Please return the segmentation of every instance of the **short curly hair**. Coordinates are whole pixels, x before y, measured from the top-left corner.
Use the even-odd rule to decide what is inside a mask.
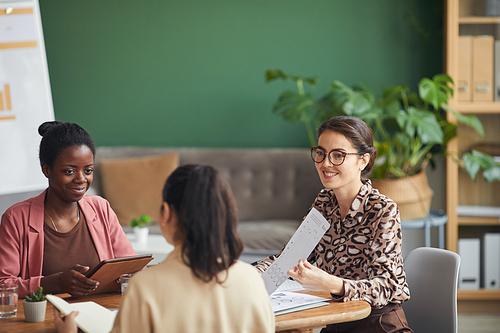
[[[38,132],[42,137],[39,149],[39,159],[41,164],[45,164],[52,168],[56,159],[66,148],[74,146],[87,146],[92,151],[94,158],[96,152],[94,143],[90,135],[80,126],[74,123],[55,121],[49,121],[39,125]]]

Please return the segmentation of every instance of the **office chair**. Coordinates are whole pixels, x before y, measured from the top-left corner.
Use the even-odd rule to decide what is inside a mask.
[[[404,265],[407,279],[410,291],[410,299],[402,305],[410,327],[417,333],[428,333],[432,332],[447,333],[456,333],[458,328],[457,321],[457,289],[460,260],[459,255],[451,251],[429,247],[421,247],[411,251],[404,260]]]

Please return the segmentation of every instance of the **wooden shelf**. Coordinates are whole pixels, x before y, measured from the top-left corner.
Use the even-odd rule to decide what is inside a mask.
[[[500,24],[500,17],[486,17],[473,16],[469,17],[460,17],[458,21],[460,25],[461,24]]]
[[[488,290],[484,289],[474,290],[462,290],[458,289],[457,296],[458,300],[489,300],[487,301],[494,300],[500,300],[500,289],[498,290]]]
[[[487,230],[497,230],[500,226],[500,219],[496,217],[468,216],[458,216],[457,211],[457,205],[472,205],[499,206],[498,188],[485,183],[471,181],[459,168],[455,162],[448,158],[446,168],[446,209],[448,217],[447,229],[447,249],[457,252],[458,238],[470,235],[480,237]],[[477,28],[469,25],[500,25],[500,17],[486,17],[472,16],[460,17],[460,5],[469,6],[473,4],[474,8],[463,8],[462,12],[476,13],[478,6],[484,6],[486,0],[469,1],[453,0],[446,0],[445,23],[445,65],[446,71],[457,84],[460,70],[459,47],[459,34],[463,28],[472,30]],[[482,122],[485,130],[485,138],[482,138],[473,131],[466,128],[458,129],[458,137],[448,142],[448,151],[453,152],[460,151],[481,142],[483,140],[494,143],[500,143],[500,137],[498,127],[500,120],[500,102],[464,102],[458,101],[458,90],[449,102],[452,108],[464,114],[476,114]],[[500,313],[500,290],[492,290],[480,289],[478,290],[458,290],[458,295],[459,304],[464,312],[491,312]],[[476,27],[481,31],[490,29],[486,26]],[[453,122],[457,120],[448,113],[447,118]]]
[[[473,226],[492,225],[496,225],[500,226],[500,218],[496,217],[491,217],[469,216],[458,216],[458,223],[459,225],[468,226]]]
[[[463,102],[459,102],[453,107],[458,111],[462,113],[475,114],[493,114],[500,113],[500,102],[473,102],[475,103],[469,102],[470,103]]]

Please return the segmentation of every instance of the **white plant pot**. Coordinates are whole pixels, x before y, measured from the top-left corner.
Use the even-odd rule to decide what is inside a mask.
[[[28,302],[25,300],[23,300],[23,304],[25,319],[26,322],[41,322],[45,320],[46,308],[47,300],[36,302]]]
[[[144,227],[140,228],[141,227],[139,227],[132,228],[136,238],[136,241],[139,243],[146,244],[148,239],[149,229],[148,227]]]

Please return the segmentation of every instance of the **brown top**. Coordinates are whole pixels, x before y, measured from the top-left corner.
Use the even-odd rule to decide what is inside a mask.
[[[327,220],[331,226],[308,258],[309,262],[327,272],[343,279],[345,291],[344,297],[336,297],[345,301],[356,300],[365,300],[375,309],[381,308],[390,303],[402,303],[410,298],[409,289],[406,280],[401,250],[402,232],[398,207],[392,200],[372,188],[371,183],[368,179],[360,190],[344,220],[341,219],[339,206],[333,190],[324,188],[318,195],[313,205]],[[261,271],[265,271],[280,254],[263,259],[256,267]]]
[[[65,271],[71,268],[76,264],[87,266],[92,270],[100,261],[86,222],[86,218],[82,218],[72,230],[66,233],[57,232],[45,224],[44,227],[44,244],[43,263],[42,276],[47,276],[56,273]]]

